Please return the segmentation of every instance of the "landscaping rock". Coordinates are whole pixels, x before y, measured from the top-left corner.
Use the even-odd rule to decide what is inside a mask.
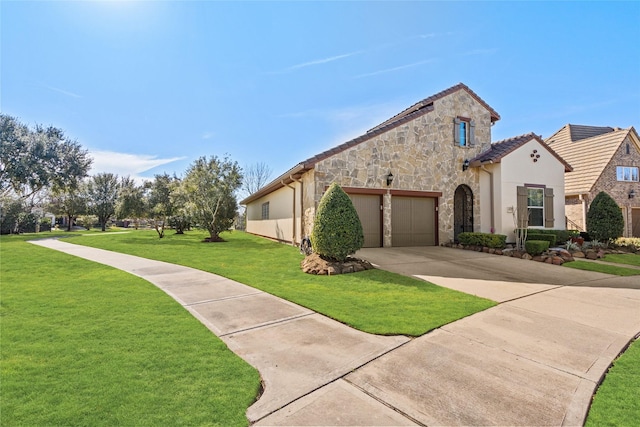
[[[532,260],[532,256],[530,254],[526,253],[524,253],[521,257],[521,259],[528,260]]]
[[[575,251],[577,252],[573,252],[572,255],[575,258],[585,258],[585,256],[584,252],[580,251]]]
[[[314,253],[302,259],[301,267],[304,272],[309,274],[324,275],[331,275],[352,273],[371,269],[375,268],[367,261],[350,257],[343,262],[332,260],[326,260]]]
[[[598,255],[596,251],[590,249],[586,251],[585,256],[586,259],[594,260],[598,258]]]

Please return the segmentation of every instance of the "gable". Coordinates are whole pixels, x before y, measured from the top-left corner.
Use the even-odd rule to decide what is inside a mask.
[[[563,132],[558,132],[546,140],[548,144],[563,158],[573,166],[574,172],[565,176],[565,190],[567,195],[585,194],[591,191],[596,182],[623,142],[631,134],[635,134],[634,128],[613,130],[609,132],[599,134],[592,137],[576,140],[571,140],[570,133],[568,138],[566,125]]]

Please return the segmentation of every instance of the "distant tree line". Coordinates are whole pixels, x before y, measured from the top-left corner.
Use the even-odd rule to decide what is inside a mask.
[[[49,212],[64,218],[68,231],[75,225],[90,229],[97,223],[104,232],[112,219],[129,220],[136,229],[143,221],[153,226],[161,239],[167,227],[173,227],[179,234],[193,226],[209,231],[209,241],[218,241],[220,232],[230,228],[238,216],[237,192],[243,191],[249,194],[264,186],[271,172],[263,162],[247,168],[247,179],[243,182],[243,172],[236,162],[227,157],[201,157],[193,162],[182,178],[164,173],[155,175],[153,179],[139,184],[129,176],[121,177],[111,173],[99,173],[88,177],[92,161],[87,150],[83,149],[79,143],[66,138],[62,130],[52,127],[45,128],[39,125],[30,127],[7,115],[0,115],[0,230],[2,234],[28,232],[52,226],[44,216]]]

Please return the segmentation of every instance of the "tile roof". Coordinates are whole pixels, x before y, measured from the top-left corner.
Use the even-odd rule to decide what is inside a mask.
[[[573,170],[571,165],[545,143],[542,138],[534,133],[529,133],[496,142],[491,144],[490,149],[478,155],[470,161],[470,167],[477,167],[489,163],[499,163],[505,156],[514,151],[531,140],[536,140],[565,166],[565,172],[569,172]]]
[[[630,133],[635,134],[637,142],[637,134],[634,128],[622,129],[607,127],[596,127],[567,124],[545,141],[574,167],[574,172],[565,176],[565,194],[574,195],[588,193],[593,187],[605,168],[609,163],[617,150]]]
[[[401,125],[430,112],[434,109],[433,102],[457,91],[464,90],[468,93],[489,111],[491,115],[491,121],[494,122],[500,119],[500,115],[474,92],[462,83],[458,84],[436,94],[424,99],[368,131],[362,135],[335,147],[320,153],[301,162],[277,178],[255,193],[242,200],[239,204],[245,204],[257,199],[283,186],[284,182],[291,183],[293,175],[300,175],[306,171],[314,168],[315,164],[327,158],[359,144],[387,131]]]

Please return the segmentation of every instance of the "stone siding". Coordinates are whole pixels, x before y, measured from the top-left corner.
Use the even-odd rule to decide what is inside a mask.
[[[489,112],[463,89],[454,93],[435,101],[432,111],[319,162],[315,165],[314,208],[318,203],[326,187],[334,182],[344,187],[352,187],[386,189],[386,177],[390,171],[394,176],[391,188],[395,190],[430,191],[443,192],[439,202],[439,244],[453,239],[453,202],[455,189],[462,184],[468,185],[474,193],[474,223],[478,228],[480,223],[479,193],[479,178],[477,169],[462,170],[462,163],[491,147],[491,117]],[[474,147],[459,147],[454,142],[454,119],[458,116],[472,118],[475,122]],[[385,246],[390,245],[391,200],[385,196],[384,205],[383,238]],[[305,204],[305,219],[309,217],[306,212],[312,207]]]
[[[622,209],[626,221],[624,233],[625,237],[632,237],[632,219],[631,208],[640,208],[640,183],[636,182],[625,182],[617,181],[617,175],[616,166],[623,166],[640,167],[640,151],[628,135],[614,155],[595,184],[589,195],[589,202],[600,192],[604,191],[610,195]],[[628,195],[632,188],[635,190],[636,195],[633,199],[629,199]],[[626,154],[626,149],[628,143],[630,150],[630,154]]]

